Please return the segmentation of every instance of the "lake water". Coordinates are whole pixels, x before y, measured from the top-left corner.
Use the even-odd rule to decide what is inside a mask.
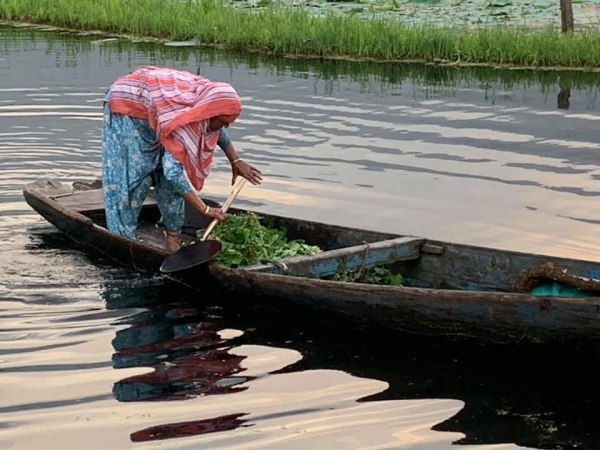
[[[143,64],[169,65],[232,83],[244,99],[244,114],[229,131],[240,154],[263,171],[265,182],[261,187],[246,186],[235,205],[313,220],[501,248],[597,260],[600,180],[596,75],[487,70],[463,70],[338,62],[323,64],[285,60],[274,61],[144,43],[100,42],[99,38],[0,28],[0,419],[0,448],[37,449],[209,448],[214,449],[516,449],[600,449],[600,434],[595,419],[600,398],[600,369],[597,358],[584,352],[550,347],[532,351],[478,352],[356,333],[336,326],[308,323],[254,307],[251,301],[235,306],[158,278],[143,278],[84,251],[34,213],[22,199],[22,184],[45,178],[91,181],[100,176],[101,100],[112,80]],[[230,168],[221,155],[206,187],[206,195],[226,196],[230,188]]]

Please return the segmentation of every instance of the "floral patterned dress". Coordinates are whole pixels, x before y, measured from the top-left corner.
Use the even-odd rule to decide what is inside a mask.
[[[135,231],[138,225],[138,216],[151,187],[154,186],[156,200],[162,215],[162,222],[167,230],[179,231],[183,227],[185,206],[183,195],[192,190],[192,186],[185,174],[183,166],[168,152],[161,146],[156,146],[157,139],[155,131],[151,128],[148,121],[111,113],[105,100],[102,136],[102,172],[104,201],[108,231],[136,240]],[[221,128],[218,144],[224,151],[231,143],[225,130]]]

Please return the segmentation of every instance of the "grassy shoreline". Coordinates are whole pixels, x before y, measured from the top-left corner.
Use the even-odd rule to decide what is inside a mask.
[[[600,30],[588,30],[569,36],[550,28],[543,30],[525,30],[512,27],[496,27],[469,29],[457,29],[424,25],[407,25],[392,19],[361,19],[348,15],[330,14],[325,17],[314,17],[302,9],[279,6],[256,12],[231,9],[219,1],[125,0],[0,0],[0,19],[10,22],[26,22],[50,25],[73,30],[104,32],[111,36],[147,37],[162,40],[183,41],[196,38],[205,46],[214,46],[230,50],[298,58],[342,59],[392,62],[412,62],[453,65],[488,65],[502,67],[589,69],[600,68]]]

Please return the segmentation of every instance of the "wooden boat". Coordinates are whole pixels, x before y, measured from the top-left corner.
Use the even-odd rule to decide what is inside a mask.
[[[215,289],[286,311],[299,312],[377,330],[439,336],[452,340],[479,344],[534,343],[579,340],[596,340],[600,335],[600,298],[596,295],[600,262],[550,257],[435,241],[420,237],[398,235],[331,225],[260,213],[263,224],[287,228],[289,239],[302,239],[325,250],[315,255],[291,258],[244,268],[231,269],[211,263],[177,276],[183,281],[203,289]],[[161,214],[151,194],[140,213],[139,240],[135,241],[111,233],[105,227],[102,191],[99,185],[76,183],[71,185],[53,181],[41,181],[24,186],[24,196],[28,204],[43,217],[77,242],[96,249],[119,263],[144,271],[157,272],[162,262],[170,254],[162,248],[162,234],[156,224]],[[588,297],[535,296],[528,292],[516,292],[515,285],[525,271],[542,267],[549,263],[560,272],[592,284]],[[393,272],[403,274],[404,286],[394,286],[335,281],[332,277],[339,272],[383,265]],[[191,240],[209,224],[205,218],[188,207],[183,234]],[[215,200],[203,199],[208,205],[219,205]],[[235,214],[246,210],[231,208],[228,213]]]

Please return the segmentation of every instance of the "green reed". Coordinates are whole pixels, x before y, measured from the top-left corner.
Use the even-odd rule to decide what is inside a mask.
[[[230,7],[217,0],[0,0],[0,19],[11,21],[26,21],[82,30],[100,30],[110,33],[175,40],[199,39],[204,45],[216,45],[231,49],[280,56],[371,59],[384,61],[405,60],[429,62],[501,64],[537,67],[551,66],[572,67],[600,67],[600,31],[591,30],[565,36],[555,29],[534,30],[505,26],[470,29],[428,25],[408,25],[399,20],[374,18],[364,19],[348,14],[329,13],[321,17],[316,17],[300,7],[287,7],[273,2],[267,10],[243,10]]]

